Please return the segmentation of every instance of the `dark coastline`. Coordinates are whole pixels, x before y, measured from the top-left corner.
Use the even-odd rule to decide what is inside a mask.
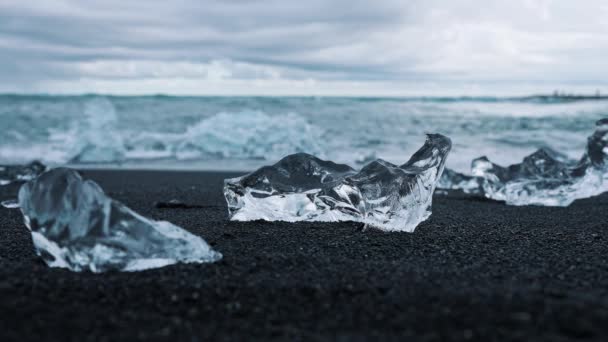
[[[235,174],[207,172],[87,171],[83,174],[99,182],[107,193],[142,214],[157,219],[168,220],[200,235],[225,255],[223,260],[214,264],[173,266],[136,273],[79,274],[47,267],[35,256],[28,231],[23,225],[19,211],[0,208],[0,341],[168,340],[202,341],[217,340],[522,340],[607,340],[608,332],[608,194],[577,201],[567,208],[518,207],[457,196],[435,197],[433,215],[412,234],[360,230],[359,224],[229,222],[221,192],[222,180]],[[197,208],[157,208],[154,203],[178,199]],[[15,187],[0,187],[0,199],[6,199]]]

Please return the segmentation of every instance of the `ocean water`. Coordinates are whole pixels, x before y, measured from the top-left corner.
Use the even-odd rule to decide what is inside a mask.
[[[578,100],[546,97],[504,98],[483,97],[475,98],[357,98],[311,97],[177,97],[162,96],[122,97],[92,95],[80,96],[36,96],[0,95],[0,164],[18,164],[36,160],[52,165],[70,164],[85,167],[230,170],[246,171],[273,162],[290,153],[307,152],[323,158],[358,166],[378,157],[396,163],[403,163],[422,145],[426,133],[441,133],[452,138],[453,146],[447,166],[462,172],[469,170],[471,159],[484,155],[494,161],[505,165],[521,161],[523,157],[540,147],[551,147],[573,158],[580,157],[596,120],[608,116],[608,101],[600,99]]]

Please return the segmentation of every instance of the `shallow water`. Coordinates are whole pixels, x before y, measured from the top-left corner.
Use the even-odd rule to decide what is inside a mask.
[[[503,165],[517,162],[538,148],[548,146],[576,159],[581,155],[596,120],[608,116],[608,100],[574,100],[535,97],[527,98],[393,98],[277,97],[179,97],[157,96],[138,97],[74,96],[29,96],[1,95],[0,100],[0,164],[24,163],[36,159],[51,164],[68,163],[83,166],[174,169],[181,168],[235,170],[249,170],[273,162],[290,153],[307,152],[321,157],[357,166],[377,157],[402,164],[422,145],[426,132],[442,133],[452,138],[453,146],[447,166],[458,171],[468,171],[472,159],[484,155]]]

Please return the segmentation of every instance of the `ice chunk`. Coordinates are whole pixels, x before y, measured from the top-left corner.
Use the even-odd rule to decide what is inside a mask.
[[[183,202],[177,199],[173,199],[166,202],[160,201],[154,202],[154,206],[157,208],[162,209],[198,209],[206,207],[204,205],[196,204],[192,204]]]
[[[30,229],[36,251],[50,267],[63,267],[75,271],[89,270],[93,272],[101,272],[109,270],[133,271],[159,267],[180,262],[191,263],[213,262],[221,258],[221,254],[212,250],[204,240],[168,222],[151,220],[139,215],[121,203],[108,197],[96,183],[90,180],[83,180],[77,172],[66,168],[58,168],[43,173],[37,178],[23,185],[19,192],[19,202],[26,226]]]
[[[260,219],[270,221],[356,221],[388,231],[405,231],[412,232],[418,224],[430,216],[433,191],[443,170],[446,159],[451,147],[450,138],[437,134],[429,134],[425,143],[411,158],[408,162],[400,166],[378,159],[366,165],[358,172],[346,165],[325,161],[308,154],[300,153],[287,156],[274,165],[263,167],[253,173],[237,178],[225,180],[224,194],[228,204],[229,215],[232,220],[245,221]]]
[[[4,200],[1,202],[0,203],[4,208],[11,209],[19,208],[19,204],[18,200],[14,199],[9,199],[11,200]]]
[[[540,149],[525,158],[521,163],[503,167],[493,163],[486,157],[481,157],[473,160],[471,168],[472,176],[462,175],[450,170],[446,171],[440,182],[439,188],[450,189],[460,189],[467,193],[479,194],[491,199],[500,200],[512,205],[525,205],[532,204],[550,206],[567,206],[577,199],[594,196],[608,190],[608,165],[606,165],[608,140],[608,119],[604,119],[597,122],[595,132],[589,137],[586,150],[582,158],[578,161],[568,159],[557,152],[547,148]],[[475,189],[474,184],[480,185]]]
[[[483,195],[484,192],[483,187],[483,179],[480,177],[471,176],[456,172],[446,167],[438,183],[437,188],[441,190],[461,190],[468,194],[479,195]],[[447,194],[447,192],[441,192],[441,194]]]
[[[606,170],[608,167],[607,163],[608,159],[608,118],[604,118],[596,122],[596,129],[592,135],[588,139],[587,147],[585,153],[581,159],[580,163],[583,164],[592,166],[598,169]]]
[[[38,176],[38,175],[46,170],[46,166],[41,163],[37,161],[34,161],[25,165],[20,165],[0,166],[0,185],[6,185],[18,181],[28,181]]]

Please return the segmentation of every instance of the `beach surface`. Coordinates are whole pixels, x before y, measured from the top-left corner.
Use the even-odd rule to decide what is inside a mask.
[[[98,182],[107,193],[143,215],[172,222],[202,237],[225,256],[217,264],[184,264],[140,272],[93,274],[48,268],[35,254],[30,237],[19,211],[0,208],[0,341],[59,341],[172,340],[176,341],[253,340],[537,340],[605,340],[608,335],[608,194],[577,201],[567,208],[517,207],[455,195],[434,197],[432,216],[412,233],[389,233],[373,230],[362,231],[359,223],[335,223],[229,222],[222,192],[223,179],[237,174],[204,172],[118,171],[86,171],[83,175]],[[154,203],[175,199],[191,204],[196,208],[157,208]],[[0,187],[0,200],[16,196],[17,186]]]

